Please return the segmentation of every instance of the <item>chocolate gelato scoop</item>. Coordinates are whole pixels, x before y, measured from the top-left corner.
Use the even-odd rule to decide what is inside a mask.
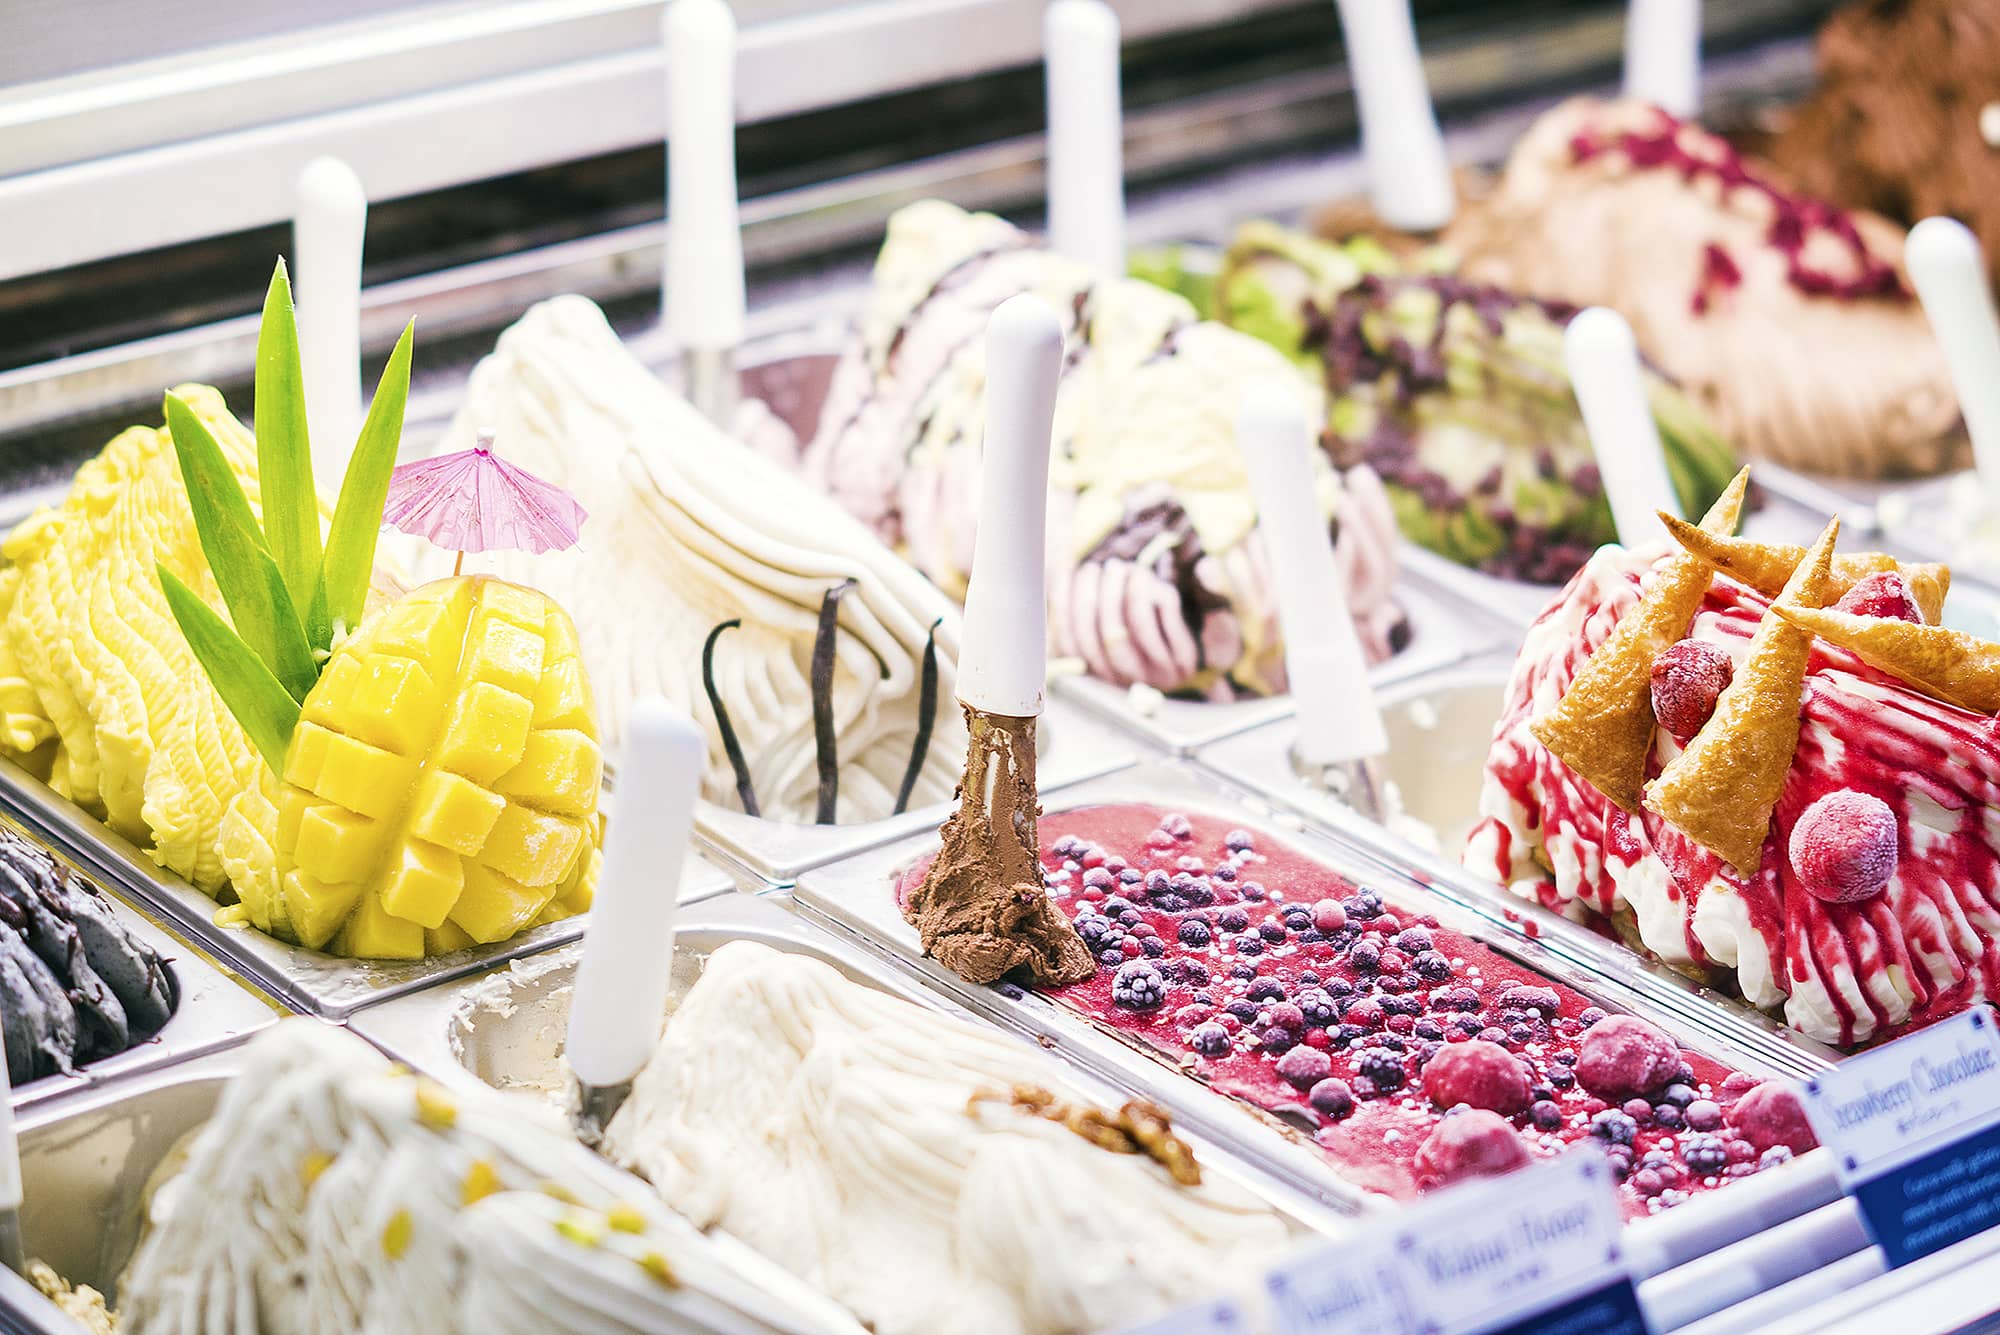
[[[1011,718],[966,707],[971,742],[957,810],[942,827],[940,852],[904,906],[905,917],[917,928],[925,951],[970,983],[992,983],[1015,973],[1038,987],[1060,986],[1094,976],[1097,963],[1067,917],[1055,908],[1043,888],[1039,862],[1034,718]]]
[[[1818,87],[1796,110],[1770,150],[1777,165],[1807,191],[1846,206],[1874,210],[1907,225],[1936,214],[1956,217],[1979,233],[1994,282],[2000,285],[2000,6],[1963,0],[1863,0],[1838,10],[1820,32],[1817,49]]]

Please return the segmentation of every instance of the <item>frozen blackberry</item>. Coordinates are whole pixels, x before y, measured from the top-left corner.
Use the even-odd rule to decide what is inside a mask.
[[[1448,958],[1434,949],[1417,952],[1412,959],[1412,969],[1418,978],[1431,983],[1443,982],[1452,976],[1452,969]]]
[[[1721,1173],[1730,1163],[1724,1143],[1718,1136],[1697,1133],[1686,1137],[1682,1140],[1680,1148],[1681,1156],[1690,1171],[1699,1176],[1709,1176]]]
[[[1362,889],[1341,901],[1342,906],[1350,918],[1372,919],[1381,916],[1384,910],[1379,894],[1372,890]]]
[[[1121,948],[1108,948],[1098,953],[1097,958],[1101,965],[1112,967],[1117,967],[1126,961],[1127,957]]]
[[[1165,977],[1159,966],[1148,960],[1137,960],[1121,966],[1113,978],[1112,995],[1115,1004],[1126,1009],[1145,1011],[1159,1008],[1165,1002],[1167,986]]]
[[[1636,1137],[1638,1128],[1632,1117],[1617,1109],[1606,1109],[1591,1117],[1590,1131],[1593,1136],[1615,1145],[1631,1145]]]
[[[1235,938],[1236,949],[1240,954],[1253,956],[1262,954],[1265,948],[1265,941],[1260,935],[1254,932],[1245,932]]]
[[[1296,1001],[1307,1023],[1314,1026],[1323,1027],[1336,1023],[1339,1018],[1338,1010],[1332,998],[1325,992],[1317,988],[1305,988],[1298,994]]]
[[[1404,1059],[1400,1053],[1378,1046],[1372,1045],[1361,1050],[1353,1059],[1353,1068],[1360,1075],[1371,1081],[1378,1090],[1389,1092],[1401,1088],[1405,1081]]]
[[[1258,976],[1258,971],[1255,965],[1247,962],[1239,962],[1231,966],[1229,972],[1231,977],[1240,981],[1252,981]]]
[[[1371,939],[1363,939],[1356,942],[1349,952],[1347,960],[1356,971],[1373,974],[1381,967],[1382,953],[1379,943]]]
[[[1210,970],[1201,962],[1190,958],[1183,957],[1173,961],[1165,966],[1165,971],[1170,980],[1195,988],[1206,988],[1211,980]]]
[[[1219,1058],[1228,1054],[1233,1046],[1229,1031],[1219,1023],[1206,1022],[1196,1026],[1188,1035],[1188,1045],[1196,1054],[1209,1058]]]
[[[1140,943],[1145,956],[1156,959],[1164,957],[1167,952],[1167,944],[1156,936],[1142,937]]]

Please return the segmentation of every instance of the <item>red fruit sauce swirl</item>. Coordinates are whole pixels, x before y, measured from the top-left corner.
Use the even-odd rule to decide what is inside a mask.
[[[1851,214],[1821,200],[1791,194],[1757,173],[1725,142],[1654,107],[1657,124],[1653,130],[1606,133],[1591,127],[1571,138],[1572,161],[1580,165],[1612,152],[1620,153],[1635,170],[1675,170],[1689,185],[1700,179],[1715,180],[1725,201],[1743,191],[1767,201],[1773,213],[1765,242],[1785,258],[1788,283],[1806,295],[1852,300],[1876,297],[1905,302],[1911,297],[1895,266],[1872,251]],[[1697,316],[1709,312],[1716,292],[1734,289],[1742,284],[1741,268],[1722,246],[1712,241],[1704,246],[1702,270],[1690,304]],[[1838,273],[1808,264],[1805,253],[1814,239],[1826,237],[1851,261],[1851,273]],[[1694,152],[1687,145],[1691,139],[1702,151]]]
[[[1516,810],[1511,821],[1489,816],[1473,831],[1467,865],[1559,910],[1576,902],[1609,916],[1623,907],[1629,874],[1649,857],[1665,868],[1667,893],[1680,904],[1686,954],[1699,966],[1711,963],[1696,934],[1695,913],[1705,893],[1739,896],[1757,940],[1737,943],[1742,952],[1762,948],[1783,991],[1810,995],[1804,1014],[1831,1014],[1834,1031],[1814,1035],[1845,1046],[1890,1037],[2000,993],[2000,856],[2000,722],[1933,700],[1825,641],[1815,641],[1803,694],[1801,737],[1757,875],[1749,880],[1648,811],[1629,817],[1533,739],[1527,727],[1539,710],[1565,692],[1582,664],[1638,598],[1640,579],[1657,556],[1605,549],[1540,617],[1514,672],[1487,766],[1487,783],[1500,786]],[[1897,872],[1883,893],[1858,903],[1826,903],[1803,886],[1788,858],[1791,829],[1814,800],[1843,788],[1873,795],[1888,803],[1902,832]],[[1770,602],[1761,594],[1718,576],[1689,630],[1692,637],[1719,644],[1740,661]],[[1519,881],[1526,854],[1565,873]],[[1662,732],[1648,771],[1656,775],[1674,743]],[[1897,967],[1911,1000],[1899,1004],[1885,971]]]
[[[1416,1151],[1446,1115],[1424,1093],[1421,1068],[1431,1053],[1478,1036],[1497,1043],[1526,1063],[1539,1105],[1508,1119],[1532,1157],[1599,1140],[1592,1118],[1615,1107],[1581,1089],[1571,1074],[1584,1034],[1604,1014],[1586,998],[1441,925],[1419,905],[1357,888],[1333,871],[1265,835],[1233,828],[1217,818],[1118,804],[1055,813],[1040,822],[1045,879],[1053,899],[1105,946],[1097,976],[1048,995],[1214,1089],[1307,1128],[1344,1178],[1399,1199],[1417,1195]],[[1718,1124],[1698,1131],[1673,1112],[1634,1117],[1631,1144],[1614,1150],[1627,1217],[1650,1213],[1759,1170],[1761,1155],[1736,1133],[1731,1110],[1754,1081],[1705,1056],[1683,1051],[1686,1081]],[[1326,1075],[1347,1083],[1355,1098],[1351,1110],[1330,1115],[1310,1105],[1307,1093],[1279,1074],[1283,1056],[1301,1046],[1324,1054]],[[1324,900],[1346,903],[1347,927],[1329,934],[1297,926]],[[1149,964],[1165,986],[1156,1004],[1135,1008],[1126,977]],[[1198,1051],[1194,1031],[1216,1023],[1230,1027],[1227,1051]],[[1209,942],[1188,945],[1181,933],[1190,920],[1209,928]],[[1266,1040],[1276,1020],[1302,1019],[1299,1031]],[[1176,875],[1198,887],[1191,896],[1159,881]],[[1107,900],[1130,905],[1115,919],[1104,915]],[[1522,989],[1530,989],[1542,1006],[1524,1011]],[[1410,949],[1427,935],[1429,952]]]

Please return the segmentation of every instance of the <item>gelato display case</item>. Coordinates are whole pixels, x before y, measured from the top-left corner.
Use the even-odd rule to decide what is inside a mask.
[[[1605,1166],[1604,1243],[1645,1331],[1958,1331],[1998,1321],[1993,1230],[1892,1268],[1849,1154],[1802,1088],[2000,999],[2000,525],[2000,322],[1990,298],[2000,22],[1971,0],[497,0],[18,2],[0,49],[0,975],[15,1130],[0,1135],[0,1329],[973,1332],[1289,1331],[1282,1285],[1432,1219],[1459,1185],[1552,1161]],[[1405,1301],[1384,1335],[1486,1335],[1492,1324],[1424,1325]],[[1625,350],[1613,388],[1586,345],[1610,317]],[[1260,456],[1297,419],[1284,494]],[[1365,1263],[1340,1302],[1399,1301]],[[622,1043],[630,1079],[580,1077]]]

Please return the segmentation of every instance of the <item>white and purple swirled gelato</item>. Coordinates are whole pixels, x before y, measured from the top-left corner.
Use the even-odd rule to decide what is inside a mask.
[[[806,474],[948,591],[962,595],[971,563],[983,424],[984,330],[991,310],[1016,293],[1035,292],[1067,317],[1067,353],[1055,416],[1049,520],[1049,648],[1109,682],[1215,699],[1277,692],[1285,685],[1276,600],[1234,422],[1239,390],[1263,376],[1298,385],[1317,421],[1323,406],[1280,355],[1253,337],[1201,320],[1186,300],[1140,281],[1106,278],[1046,250],[1005,220],[932,201],[906,207],[891,220],[858,336],[835,374],[818,435],[802,452]],[[1315,451],[1321,504],[1335,530],[1337,558],[1364,647],[1378,660],[1402,646],[1407,624],[1392,598],[1397,525],[1380,481],[1366,467],[1339,473]]]

